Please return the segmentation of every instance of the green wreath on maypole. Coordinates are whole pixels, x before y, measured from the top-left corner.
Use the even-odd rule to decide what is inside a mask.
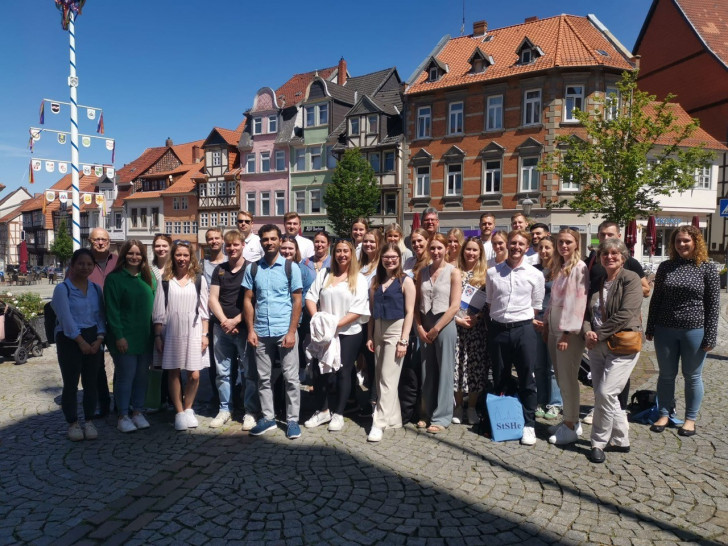
[[[84,6],[86,0],[54,0],[57,8],[61,13],[62,18],[61,22],[63,30],[68,30],[71,12],[76,16],[81,15],[83,6]]]

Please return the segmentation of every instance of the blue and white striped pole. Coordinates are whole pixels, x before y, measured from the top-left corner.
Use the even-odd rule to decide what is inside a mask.
[[[73,250],[78,250],[81,246],[80,223],[79,166],[78,129],[78,112],[77,93],[78,79],[76,75],[75,25],[75,13],[71,10],[69,16],[70,58],[70,74],[68,82],[70,89],[71,119],[71,153],[72,175],[72,228]]]

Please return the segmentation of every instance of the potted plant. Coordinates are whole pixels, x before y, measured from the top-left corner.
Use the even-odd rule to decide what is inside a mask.
[[[44,311],[44,307],[45,303],[39,294],[34,292],[27,292],[14,295],[10,291],[0,296],[0,300],[9,305],[17,309],[31,325],[40,337],[42,342],[46,343]]]

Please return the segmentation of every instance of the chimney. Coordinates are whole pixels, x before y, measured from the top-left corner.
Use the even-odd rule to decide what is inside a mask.
[[[479,21],[475,21],[473,24],[473,37],[477,37],[485,35],[487,30],[487,21],[483,20]]]
[[[201,161],[202,157],[203,156],[201,147],[197,145],[193,145],[192,149],[192,153],[193,163],[198,163]]]
[[[533,22],[538,20],[538,16],[533,16],[525,18],[524,22],[527,23]]]
[[[337,80],[337,84],[342,86],[346,84],[347,78],[346,72],[347,70],[347,65],[345,59],[341,56],[338,66]]]
[[[174,145],[173,140],[169,137],[168,136],[165,142],[165,146],[167,147],[171,147]]]

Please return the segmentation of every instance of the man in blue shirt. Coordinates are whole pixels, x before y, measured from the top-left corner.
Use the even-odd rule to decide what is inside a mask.
[[[242,285],[246,290],[244,298],[244,313],[248,331],[248,343],[255,348],[255,360],[258,376],[258,389],[263,416],[251,431],[251,435],[261,435],[276,428],[271,377],[272,363],[278,355],[286,385],[287,413],[287,438],[292,439],[298,438],[301,434],[298,422],[300,409],[300,390],[297,328],[302,308],[302,277],[298,266],[279,255],[281,232],[276,225],[268,224],[261,227],[259,231],[260,240],[264,255],[257,265],[246,269]]]

